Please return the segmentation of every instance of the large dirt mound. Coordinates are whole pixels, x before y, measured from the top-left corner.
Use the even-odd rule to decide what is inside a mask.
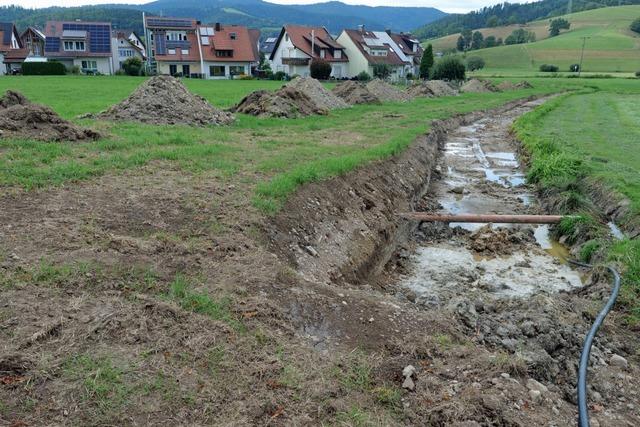
[[[379,98],[382,102],[400,102],[407,101],[411,99],[410,95],[399,90],[393,86],[379,79],[376,79],[369,82],[366,86],[369,91]]]
[[[501,91],[507,91],[511,90],[528,89],[533,88],[533,86],[527,81],[522,81],[517,83],[513,83],[508,81],[504,81],[498,85],[497,89]]]
[[[415,84],[407,88],[407,93],[414,97],[431,97],[454,96],[458,94],[457,91],[446,82],[441,80],[433,80],[429,81],[426,81]]]
[[[461,89],[462,92],[471,93],[484,93],[495,92],[499,90],[490,82],[483,80],[475,79],[471,79],[462,86]]]
[[[347,81],[335,86],[332,92],[349,104],[355,105],[356,104],[365,104],[380,103],[380,99],[366,87],[368,86],[361,83],[353,81]]]
[[[91,130],[78,127],[62,118],[48,107],[32,103],[20,93],[8,90],[0,100],[0,138],[15,138],[34,139],[44,141],[74,141],[100,138],[99,134]]]
[[[315,105],[319,108],[330,110],[334,109],[345,108],[349,106],[346,102],[326,89],[318,80],[308,77],[298,77],[287,84],[286,86],[296,89],[308,96]]]
[[[327,109],[318,107],[309,97],[302,92],[292,87],[286,86],[274,92],[263,90],[254,92],[245,97],[232,111],[262,117],[272,117],[293,118],[318,114],[319,115],[324,115],[328,113]]]
[[[215,108],[203,98],[190,92],[178,79],[167,76],[157,76],[151,78],[140,86],[126,99],[98,115],[99,118],[118,121],[134,121],[153,124],[179,124],[203,126],[208,125],[222,125],[231,123],[234,119],[233,115]]]

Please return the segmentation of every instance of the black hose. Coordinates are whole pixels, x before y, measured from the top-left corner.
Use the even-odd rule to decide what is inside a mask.
[[[578,423],[579,427],[590,427],[587,402],[587,372],[592,344],[595,337],[604,320],[614,305],[618,296],[621,282],[620,274],[612,267],[608,267],[614,278],[614,284],[612,292],[606,304],[596,318],[590,330],[585,339],[581,355],[578,374],[577,396],[578,398]],[[582,263],[575,261],[568,261],[572,264],[592,269],[591,265]]]

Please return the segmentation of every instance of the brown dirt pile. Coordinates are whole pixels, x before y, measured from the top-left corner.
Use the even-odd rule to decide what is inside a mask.
[[[325,88],[318,80],[308,77],[298,77],[286,85],[287,87],[296,89],[306,95],[318,108],[330,110],[334,109],[345,108],[349,106],[346,102]]]
[[[472,79],[467,82],[461,87],[461,92],[472,93],[483,93],[496,92],[498,89],[490,82],[483,80],[476,79]]]
[[[376,79],[369,82],[366,86],[369,91],[379,98],[382,102],[402,102],[410,100],[412,97],[408,94],[399,90],[393,86],[379,79]]]
[[[501,255],[509,255],[536,241],[530,229],[522,230],[507,228],[503,228],[493,229],[490,225],[486,225],[469,236],[469,243],[468,248],[479,253]]]
[[[34,139],[42,141],[75,141],[100,138],[99,134],[91,130],[78,127],[62,118],[48,107],[32,103],[19,92],[7,91],[0,101],[0,138],[17,138]]]
[[[458,94],[456,90],[450,86],[447,82],[440,80],[432,80],[418,83],[411,86],[407,89],[407,93],[414,97],[431,97],[454,96]]]
[[[292,87],[285,86],[275,92],[263,90],[254,92],[245,97],[232,111],[262,117],[270,117],[293,118],[312,115],[327,115],[328,109],[318,107],[306,94]]]
[[[190,92],[178,79],[168,76],[157,76],[150,79],[141,85],[125,100],[111,107],[106,111],[99,114],[97,118],[119,121],[134,121],[153,124],[180,124],[201,126],[212,125],[225,125],[234,121],[234,117],[230,113],[224,112],[214,107],[203,98]]]
[[[498,85],[497,84],[497,89],[501,91],[517,90],[522,89],[529,89],[534,87],[527,81],[522,81],[517,83],[513,83],[508,81],[503,81],[503,82]]]
[[[349,104],[355,105],[358,104],[376,104],[380,103],[380,99],[367,88],[367,86],[361,83],[353,81],[347,81],[337,85],[332,91],[336,95]]]

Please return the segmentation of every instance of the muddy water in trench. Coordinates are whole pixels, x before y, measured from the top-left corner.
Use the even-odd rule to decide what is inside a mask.
[[[448,230],[439,230],[437,225],[423,224],[421,232],[430,236],[414,254],[412,273],[401,280],[401,285],[410,288],[417,296],[416,301],[427,306],[437,306],[459,295],[469,297],[474,295],[493,298],[525,297],[541,293],[550,293],[581,286],[581,277],[565,263],[568,253],[565,248],[550,239],[548,226],[522,225],[499,225],[532,238],[509,253],[500,255],[479,253],[470,248],[471,235],[487,224],[461,224],[449,225],[465,229],[464,233],[452,233]],[[515,147],[509,135],[509,128],[515,119],[543,102],[539,100],[517,107],[497,117],[484,118],[470,125],[461,127],[451,134],[446,142],[440,166],[442,178],[434,184],[428,198],[439,203],[436,213],[514,214],[540,213],[535,196],[525,184],[524,175],[515,154]]]

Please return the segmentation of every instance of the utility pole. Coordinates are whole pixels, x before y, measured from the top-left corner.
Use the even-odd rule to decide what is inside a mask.
[[[590,39],[590,37],[581,37],[583,40],[582,49],[579,67],[578,73],[578,77],[580,77],[582,71],[584,55],[585,47],[587,38],[588,39]]]

